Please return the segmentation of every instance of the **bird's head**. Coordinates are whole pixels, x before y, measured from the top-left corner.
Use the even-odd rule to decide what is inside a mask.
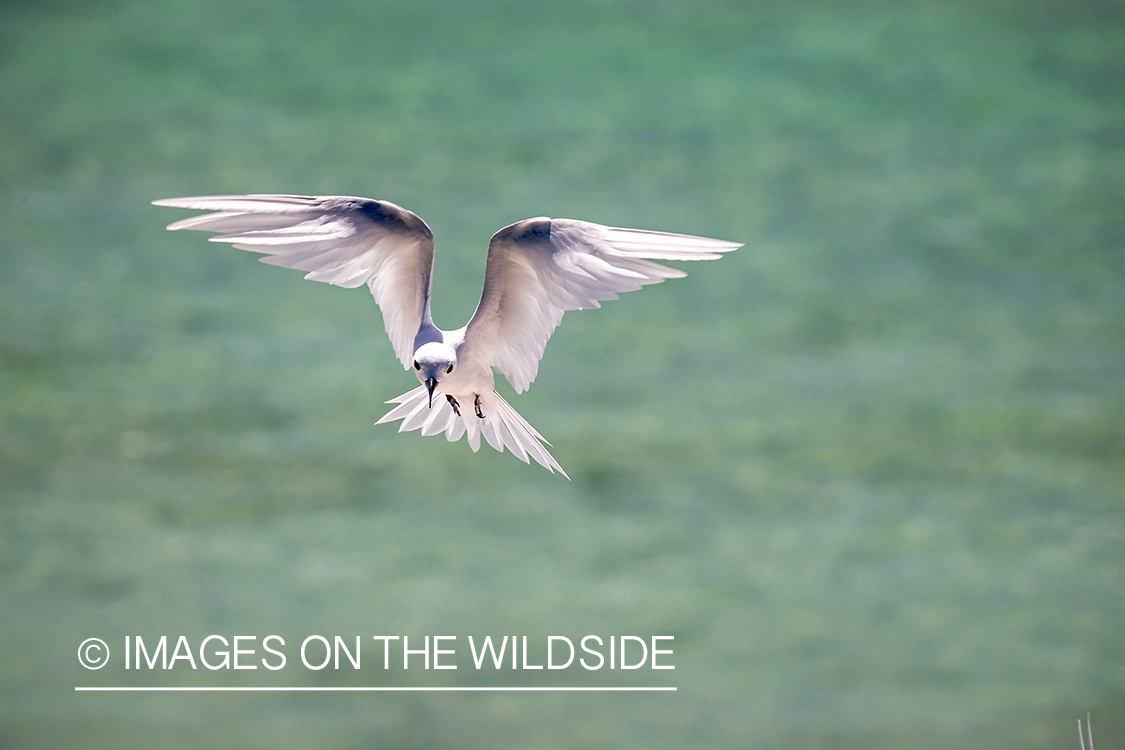
[[[456,364],[456,353],[453,347],[448,344],[440,342],[431,342],[423,345],[415,351],[413,364],[417,377],[427,387],[431,406],[434,390],[443,378],[454,372]]]

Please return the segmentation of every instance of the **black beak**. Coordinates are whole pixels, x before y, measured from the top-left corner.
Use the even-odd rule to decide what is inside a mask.
[[[429,395],[429,408],[432,408],[432,399],[434,390],[436,386],[437,382],[436,378],[427,378],[425,382]]]

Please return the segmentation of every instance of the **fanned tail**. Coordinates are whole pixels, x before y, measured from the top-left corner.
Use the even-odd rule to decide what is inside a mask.
[[[479,451],[481,435],[496,451],[503,452],[505,448],[526,464],[532,459],[553,473],[556,470],[568,479],[570,478],[543,445],[551,445],[498,394],[494,394],[495,408],[482,420],[476,417],[470,405],[462,408],[462,414],[459,418],[448,401],[442,394],[435,398],[431,408],[427,388],[420,386],[385,403],[396,405],[375,424],[403,420],[398,432],[406,432],[420,429],[423,436],[431,436],[444,432],[449,442],[456,442],[466,435],[473,452]]]

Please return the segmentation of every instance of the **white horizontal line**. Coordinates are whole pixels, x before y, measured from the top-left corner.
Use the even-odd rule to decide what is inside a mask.
[[[172,687],[132,686],[114,686],[100,687],[76,686],[74,691],[101,692],[640,692],[677,691],[675,686],[647,687],[583,687],[571,686],[549,687],[412,687],[370,686],[348,687],[287,686],[275,687],[218,687],[194,686]]]

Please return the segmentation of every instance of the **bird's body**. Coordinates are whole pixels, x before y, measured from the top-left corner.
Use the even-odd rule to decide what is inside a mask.
[[[609,227],[577,220],[538,218],[518,222],[498,231],[490,242],[482,297],[475,313],[464,327],[446,332],[434,326],[429,310],[434,247],[433,234],[419,217],[393,203],[363,198],[274,195],[184,197],[153,202],[157,205],[214,211],[171,224],[168,228],[225,232],[211,239],[263,254],[262,262],[307,271],[306,278],[351,288],[367,284],[380,308],[396,354],[406,369],[412,368],[423,385],[388,402],[398,404],[378,422],[402,420],[399,432],[420,429],[424,436],[444,433],[451,443],[466,435],[474,452],[479,449],[481,436],[498,451],[509,450],[526,463],[532,458],[548,469],[566,474],[544,446],[548,442],[495,391],[493,368],[500,370],[519,394],[534,380],[545,345],[566,310],[598,307],[600,301],[685,273],[652,260],[705,260],[742,245],[700,237]]]

